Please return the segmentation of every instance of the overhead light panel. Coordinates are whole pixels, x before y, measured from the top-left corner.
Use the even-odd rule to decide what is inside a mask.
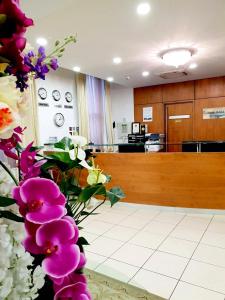
[[[74,68],[73,66],[73,71],[76,72],[80,72],[81,68],[79,66],[75,66]]]
[[[197,63],[192,63],[189,65],[189,69],[194,69],[198,67]]]
[[[48,42],[46,38],[40,37],[38,39],[37,37],[36,43],[41,46],[46,46]]]
[[[114,58],[113,59],[113,63],[116,64],[120,64],[122,61],[121,57],[116,57]]]
[[[171,66],[178,67],[184,65],[190,60],[192,56],[192,52],[190,49],[182,48],[177,48],[175,49],[171,49],[164,52],[163,53],[161,56],[162,59],[165,64]]]
[[[107,81],[109,82],[113,82],[114,80],[114,78],[112,77],[107,77]]]
[[[142,74],[143,77],[145,77],[149,76],[149,72],[147,71],[143,71]]]
[[[145,3],[140,3],[137,8],[137,13],[140,15],[146,15],[150,12],[150,8],[151,10],[149,3],[147,2],[143,2]]]

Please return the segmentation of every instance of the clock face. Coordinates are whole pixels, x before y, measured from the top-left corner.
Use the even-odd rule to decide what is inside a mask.
[[[41,88],[38,89],[38,94],[41,99],[44,100],[47,98],[47,93],[46,89],[41,87]]]
[[[65,97],[66,101],[70,103],[72,100],[72,94],[70,92],[66,92],[65,95]]]
[[[63,115],[64,114],[58,113],[56,113],[54,119],[55,125],[59,127],[62,127],[64,125],[65,119]]]
[[[52,95],[52,96],[55,101],[59,101],[61,99],[61,95],[59,91],[57,90],[53,90]]]

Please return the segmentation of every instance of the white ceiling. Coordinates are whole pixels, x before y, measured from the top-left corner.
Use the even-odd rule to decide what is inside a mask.
[[[139,3],[145,1],[135,0],[33,0],[21,0],[22,6],[27,14],[34,19],[36,27],[29,29],[28,36],[30,42],[34,45],[37,37],[42,36],[48,38],[49,44],[68,35],[77,35],[77,44],[69,46],[61,62],[61,66],[71,70],[76,65],[80,66],[82,72],[104,79],[109,76],[113,76],[116,83],[132,87],[136,87],[166,83],[172,81],[161,79],[157,74],[174,69],[164,65],[158,55],[161,51],[170,47],[191,47],[197,49],[197,53],[191,59],[200,66],[194,70],[188,70],[189,75],[184,79],[188,80],[225,75],[225,0],[147,0],[151,6],[151,11],[149,15],[140,17],[136,13],[136,8]],[[112,58],[116,56],[122,57],[123,63],[119,65],[113,65]],[[144,78],[140,75],[145,69],[150,71],[150,77]],[[127,75],[131,76],[130,80],[124,79]],[[176,81],[184,81],[183,77]]]

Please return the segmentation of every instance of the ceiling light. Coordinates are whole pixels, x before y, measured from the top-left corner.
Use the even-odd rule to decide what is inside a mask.
[[[150,6],[149,3],[145,2],[146,3],[142,3],[138,5],[137,9],[137,13],[140,15],[146,15],[148,14],[150,10]]]
[[[172,49],[165,52],[161,55],[161,57],[166,65],[178,67],[185,64],[190,60],[192,55],[192,51],[189,49],[182,48],[178,48],[176,49]]]
[[[126,76],[125,77],[126,80],[130,80],[132,78],[128,75]]]
[[[120,64],[122,61],[123,60],[119,57],[115,57],[114,59],[113,57],[113,63],[116,64]]]
[[[81,68],[79,66],[75,66],[73,69],[74,72],[80,72]]]
[[[113,82],[114,80],[114,78],[112,77],[108,77],[107,80],[109,82]]]
[[[197,68],[198,65],[196,63],[192,63],[191,65],[190,63],[189,69],[193,69]]]
[[[36,43],[41,46],[46,46],[48,42],[46,41],[48,40],[42,37],[38,37],[40,38],[37,38]]]
[[[149,76],[149,72],[148,71],[144,71],[143,73],[142,71],[142,76],[145,77]]]

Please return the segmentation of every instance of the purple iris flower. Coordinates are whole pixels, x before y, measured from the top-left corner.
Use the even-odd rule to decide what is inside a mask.
[[[42,253],[46,255],[45,259],[43,260],[42,265],[45,273],[50,276],[55,278],[59,278],[64,277],[68,275],[72,272],[76,270],[80,260],[80,251],[78,245],[75,245],[73,239],[76,234],[74,227],[71,223],[64,219],[50,222],[42,225],[37,229],[36,236],[36,242],[38,246],[42,249]]]
[[[56,220],[61,219],[67,212],[65,208],[66,199],[64,195],[60,191],[59,187],[51,180],[37,177],[38,178],[31,178],[22,183],[22,185],[13,189],[13,196],[19,206],[20,212],[25,218],[28,221],[37,224],[42,224]]]
[[[58,60],[56,58],[52,58],[54,59],[51,59],[50,63],[50,67],[54,70],[57,70],[59,66],[58,64]]]

